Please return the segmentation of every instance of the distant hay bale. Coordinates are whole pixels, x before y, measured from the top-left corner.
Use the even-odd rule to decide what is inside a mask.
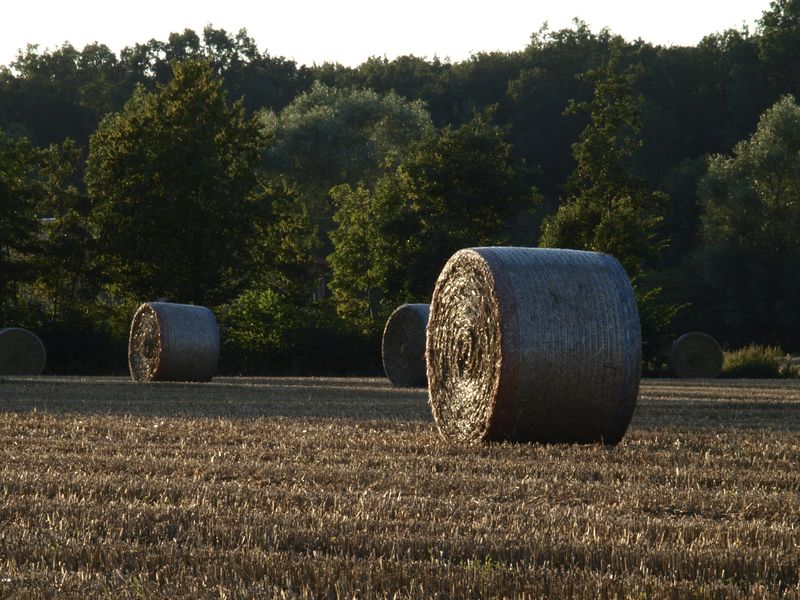
[[[701,332],[691,332],[680,336],[674,342],[670,350],[668,360],[671,371],[679,378],[718,378],[723,366],[724,356],[722,349],[713,337]]]
[[[483,441],[560,442],[616,444],[621,440],[631,419],[638,394],[641,369],[641,336],[638,310],[631,283],[619,262],[609,255],[574,250],[498,247],[463,249],[451,257],[438,278],[432,300],[426,342],[429,401],[438,430],[447,439],[469,443]]]
[[[385,372],[391,383],[398,386],[426,386],[425,341],[430,305],[426,304],[404,304],[397,308],[390,316],[385,326],[382,341],[382,360]]]
[[[150,302],[141,305],[137,310],[132,321],[129,340],[128,355],[129,368],[133,381],[210,381],[216,373],[220,346],[218,325],[213,313],[206,307],[160,302]]]
[[[46,349],[38,336],[29,330],[15,327],[0,328],[0,375],[40,375],[46,366]]]

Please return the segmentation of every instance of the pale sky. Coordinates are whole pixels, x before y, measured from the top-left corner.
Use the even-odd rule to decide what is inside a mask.
[[[392,0],[247,0],[140,0],[132,2],[110,2],[106,0],[27,0],[6,0],[0,14],[0,64],[8,66],[28,43],[53,50],[67,41],[80,50],[93,41],[104,43],[117,54],[124,47],[154,39],[166,41],[170,33],[190,28],[201,34],[206,24],[233,33],[244,27],[262,52],[285,57],[307,65],[335,62],[355,66],[372,56],[386,56],[389,60],[403,54],[460,61],[479,51],[521,51],[546,20],[551,30],[572,27],[572,19],[579,16],[595,33],[605,27],[631,41],[637,38],[663,45],[696,45],[705,35],[747,25],[754,32],[756,21],[769,6],[769,0],[539,0]]]

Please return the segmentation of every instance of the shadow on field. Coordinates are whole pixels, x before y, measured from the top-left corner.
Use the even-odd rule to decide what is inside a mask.
[[[696,400],[649,401],[645,399],[640,402],[630,426],[637,429],[658,429],[666,427],[685,429],[760,429],[782,431],[800,432],[800,401],[775,403],[766,401],[730,402],[723,400],[700,401]]]
[[[432,417],[427,402],[427,391],[423,388],[395,388],[385,379],[340,378],[218,378],[208,383],[135,383],[125,378],[78,378],[52,377],[18,378],[9,377],[0,382],[0,411],[11,412],[44,411],[52,413],[87,414],[119,414],[145,416],[208,418],[245,418],[264,417],[378,419],[430,421]]]
[[[693,381],[667,380],[650,380],[643,382],[640,398],[631,426],[640,429],[671,427],[685,429],[755,429],[800,432],[800,380],[715,380]]]
[[[8,377],[0,381],[0,411],[11,412],[44,411],[52,413],[153,416],[158,417],[243,418],[266,417],[305,418],[380,419],[428,422],[432,419],[425,388],[395,388],[385,378],[217,378],[211,383],[135,383],[126,378],[36,377],[32,378]],[[631,425],[635,429],[758,429],[800,432],[800,382],[717,381],[687,384],[681,381],[644,381]]]

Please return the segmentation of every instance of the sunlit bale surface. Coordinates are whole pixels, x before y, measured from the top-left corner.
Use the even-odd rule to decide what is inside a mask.
[[[466,443],[490,440],[553,442],[593,442],[618,443],[625,432],[635,407],[641,368],[641,338],[637,305],[629,279],[616,259],[606,254],[554,249],[496,247],[461,250],[451,257],[439,277],[432,300],[427,340],[427,365],[431,408],[438,428],[445,438]]]

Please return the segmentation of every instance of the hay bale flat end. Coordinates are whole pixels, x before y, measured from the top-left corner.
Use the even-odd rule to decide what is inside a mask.
[[[134,381],[210,381],[216,373],[220,345],[218,325],[212,312],[207,308],[199,306],[158,302],[143,303],[137,310],[131,324],[128,352],[129,370]]]

